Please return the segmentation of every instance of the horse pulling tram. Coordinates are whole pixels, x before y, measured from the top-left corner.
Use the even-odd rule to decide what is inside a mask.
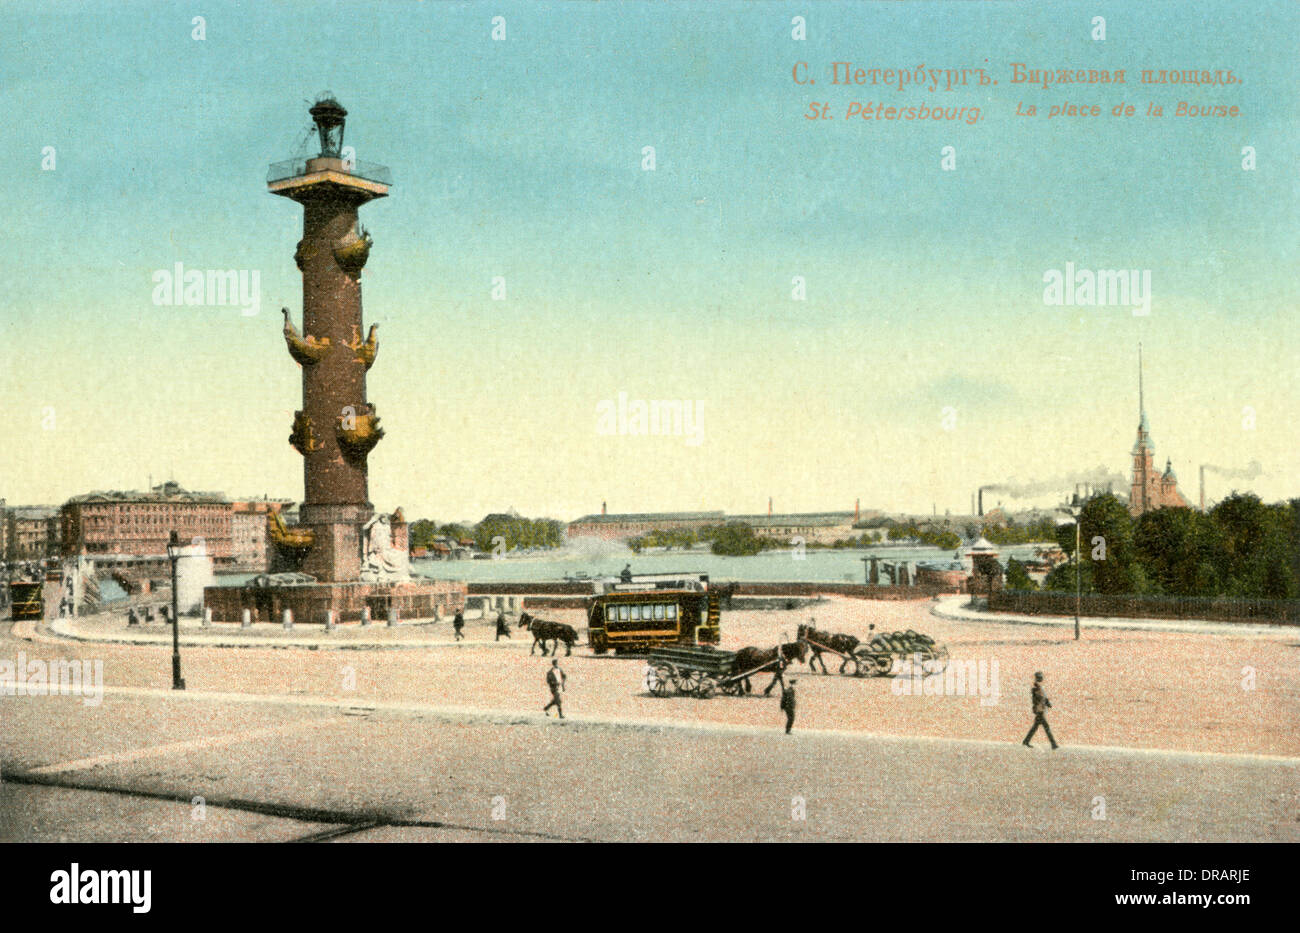
[[[810,669],[816,671],[816,665],[820,661],[823,673],[828,673],[822,654],[829,654],[841,659],[839,673],[851,676],[888,676],[901,670],[905,660],[918,661],[926,674],[943,673],[950,657],[946,646],[935,643],[933,638],[911,630],[877,634],[869,643],[863,644],[856,636],[820,631],[810,625],[800,625],[797,639],[811,651]]]
[[[661,646],[649,652],[646,681],[648,689],[654,696],[665,697],[674,693],[707,699],[719,692],[732,696],[741,696],[750,693],[752,688],[749,678],[762,673],[773,673],[783,669],[794,659],[803,660],[806,655],[803,643],[795,642],[768,649],[749,647],[734,652],[706,646]]]

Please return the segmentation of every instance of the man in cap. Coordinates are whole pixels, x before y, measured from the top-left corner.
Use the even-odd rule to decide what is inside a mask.
[[[1045,718],[1045,710],[1052,706],[1044,691],[1042,684],[1044,677],[1043,672],[1035,672],[1031,694],[1032,710],[1034,714],[1034,722],[1023,743],[1027,747],[1032,747],[1030,741],[1041,725],[1054,751],[1059,747]]]

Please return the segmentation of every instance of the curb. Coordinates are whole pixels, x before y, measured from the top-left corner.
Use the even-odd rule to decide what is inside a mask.
[[[264,638],[254,635],[236,637],[213,631],[181,631],[180,640],[182,647],[201,648],[331,650],[423,650],[444,648],[487,647],[501,650],[524,649],[532,644],[530,640],[521,638],[502,642],[496,641],[412,639],[399,641],[335,639],[322,633],[320,638]],[[16,623],[12,630],[15,637],[49,643],[74,643],[138,647],[171,647],[172,639],[168,632],[141,632],[141,637],[129,638],[115,633],[97,635],[69,630],[65,619],[47,621],[39,626],[26,626],[20,631]],[[385,624],[376,624],[375,628],[386,629]]]
[[[1201,620],[1183,620],[1133,619],[1083,616],[1080,621],[1082,628],[1123,630],[1178,634],[1224,635],[1245,637],[1300,638],[1300,630],[1292,626],[1257,626]],[[931,615],[950,621],[975,622],[1046,627],[1074,627],[1073,616],[1032,616],[972,610],[963,606],[969,599],[965,596],[940,597],[931,607]]]

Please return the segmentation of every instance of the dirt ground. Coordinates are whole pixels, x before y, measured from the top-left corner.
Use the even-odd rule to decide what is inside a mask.
[[[1048,717],[1059,743],[1300,757],[1300,636],[1281,632],[1272,638],[1087,629],[1077,644],[1070,629],[942,620],[930,614],[930,602],[883,602],[833,598],[800,611],[732,611],[723,614],[723,648],[765,645],[793,637],[797,625],[814,616],[820,629],[864,635],[872,622],[881,630],[915,629],[947,645],[952,661],[982,664],[985,686],[994,686],[994,671],[999,697],[905,694],[903,680],[841,676],[813,674],[797,663],[798,728],[1019,742],[1030,724],[1029,691],[1034,671],[1043,670],[1052,707]],[[548,697],[543,677],[550,660],[528,654],[529,635],[515,628],[510,647],[484,643],[491,635],[483,623],[469,623],[467,643],[422,649],[345,651],[297,649],[187,649],[184,672],[192,689],[249,693],[287,693],[355,700],[375,699],[497,709],[539,710]],[[567,713],[611,719],[723,722],[778,728],[783,721],[775,699],[760,697],[769,677],[756,678],[754,697],[654,698],[644,689],[644,660],[594,655],[582,646],[561,661],[568,675]],[[105,681],[110,684],[167,686],[169,673],[161,648],[104,645],[92,649],[105,659]],[[551,610],[544,617],[582,627],[581,612]],[[451,638],[449,622],[424,628],[427,636]],[[85,644],[59,650],[68,657],[86,654]]]

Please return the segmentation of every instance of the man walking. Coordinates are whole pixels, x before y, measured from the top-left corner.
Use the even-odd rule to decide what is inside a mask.
[[[560,719],[564,718],[562,707],[562,693],[564,692],[567,679],[565,673],[559,665],[558,659],[553,659],[551,668],[547,670],[546,681],[551,694],[551,701],[542,709],[549,717],[549,710],[552,706],[556,708]]]
[[[496,622],[496,636],[494,640],[497,641],[504,635],[508,640],[511,638],[504,610],[499,610]]]
[[[795,718],[796,702],[795,686],[797,679],[791,678],[788,684],[783,683],[780,701],[780,709],[785,713],[786,719],[785,733],[790,735]]]
[[[1044,676],[1042,672],[1036,672],[1031,694],[1032,700],[1032,710],[1034,714],[1034,722],[1023,743],[1027,747],[1032,747],[1030,741],[1040,726],[1044,729],[1053,751],[1059,747],[1045,718],[1046,709],[1051,708],[1051,704],[1042,687]]]
[[[763,691],[763,696],[770,696],[773,689],[779,682],[784,692],[786,686],[783,674],[785,669],[789,666],[789,662],[782,656],[780,645],[777,649],[776,665],[772,679]]]
[[[462,609],[457,609],[453,620],[454,638],[455,641],[463,640],[464,617]]]

